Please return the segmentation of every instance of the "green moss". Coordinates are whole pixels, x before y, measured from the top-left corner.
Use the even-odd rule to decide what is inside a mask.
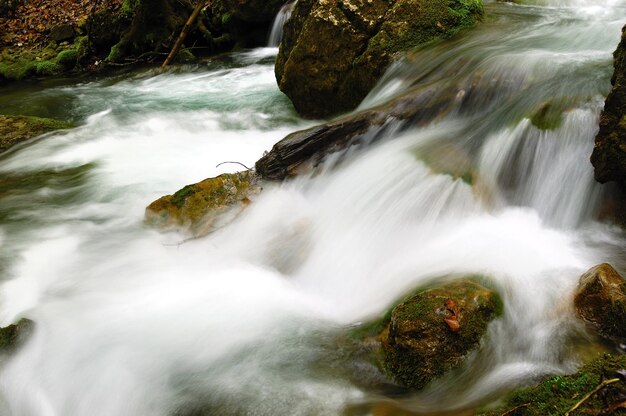
[[[125,15],[130,15],[134,13],[141,3],[141,0],[124,0],[122,4],[122,13],[127,14]]]
[[[232,15],[228,13],[224,13],[221,17],[221,21],[222,25],[226,26],[227,25],[232,21]]]
[[[394,304],[381,318],[372,320],[349,330],[348,338],[354,340],[380,339],[381,347],[372,351],[370,358],[393,379],[404,386],[420,389],[434,379],[459,366],[468,352],[476,348],[484,334],[490,321],[503,313],[503,302],[497,292],[489,288],[489,280],[482,276],[474,275],[451,281],[447,278],[439,279],[412,292]],[[460,310],[460,330],[456,332],[451,331],[444,321],[445,313],[445,303],[447,299],[453,299]]]
[[[184,205],[187,198],[192,195],[196,193],[196,190],[193,185],[187,185],[178,191],[172,196],[171,203],[175,205],[176,207],[180,208]]]
[[[35,58],[28,53],[24,53],[16,56],[14,55],[3,54],[0,58],[0,75],[6,79],[15,80],[21,80],[35,73]]]
[[[48,132],[73,127],[69,124],[58,120],[25,116],[8,116],[0,115],[0,153],[19,143]]]
[[[196,60],[196,58],[192,52],[188,49],[186,48],[182,48],[178,53],[176,57],[176,61],[179,62],[192,62]]]
[[[111,47],[110,51],[106,59],[106,61],[111,62],[117,62],[121,59],[122,55],[121,47],[119,44],[112,47]]]
[[[558,101],[542,103],[542,105],[533,113],[530,119],[532,124],[539,129],[544,130],[554,130],[559,128],[562,123],[562,116],[563,108]]]
[[[45,60],[46,61],[40,61],[35,64],[35,71],[37,75],[55,75],[60,73],[63,69],[57,62]]]
[[[233,207],[243,208],[250,202],[248,196],[252,193],[260,192],[255,174],[246,171],[233,174],[224,174],[214,178],[210,178],[195,184],[185,186],[174,194],[163,197],[150,204],[146,210],[146,219],[148,223],[160,226],[188,226],[194,231],[205,233],[209,232],[213,220]]]
[[[510,413],[511,416],[562,416],[568,411],[584,396],[595,389],[603,380],[615,377],[615,370],[626,368],[626,355],[617,355],[603,354],[593,361],[582,367],[577,374],[562,376],[554,376],[535,386],[518,389],[511,393],[506,399],[506,403],[496,409],[484,410],[478,414],[482,416],[497,416],[520,405],[520,407]],[[626,384],[621,382],[603,388],[603,393],[594,395],[580,407],[576,414],[597,414],[607,408],[606,399],[609,405],[617,402],[618,398],[626,394]],[[614,403],[611,397],[616,398]]]
[[[57,55],[56,60],[58,64],[68,67],[75,65],[78,59],[78,51],[75,49],[69,49],[62,51]]]

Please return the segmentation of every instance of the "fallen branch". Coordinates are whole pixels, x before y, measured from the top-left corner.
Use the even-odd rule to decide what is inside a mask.
[[[179,50],[191,27],[199,15],[201,10],[204,6],[206,2],[201,0],[196,6],[183,28],[172,49],[166,59],[163,63],[161,67],[164,68],[170,64],[177,54]]]
[[[614,379],[605,380],[592,391],[590,392],[586,395],[578,402],[567,412],[566,412],[564,416],[568,416],[577,409],[585,402],[600,390],[606,386],[617,382],[620,381],[620,378],[612,378]]]

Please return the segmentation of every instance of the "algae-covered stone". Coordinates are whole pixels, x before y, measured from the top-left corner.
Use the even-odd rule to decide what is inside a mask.
[[[380,320],[369,322],[351,330],[350,337],[359,341],[371,351],[371,356],[379,365],[396,383],[411,389],[420,389],[450,371],[461,367],[469,354],[479,346],[481,340],[486,334],[489,322],[502,314],[503,307],[501,299],[497,292],[479,283],[479,278],[469,277],[442,283],[419,290],[396,305]]]
[[[146,210],[146,219],[148,223],[165,228],[188,228],[195,235],[204,235],[216,228],[225,220],[225,214],[238,214],[251,202],[250,198],[259,193],[262,189],[255,173],[250,171],[245,171],[232,174],[223,174],[217,177],[207,179],[195,184],[187,185],[174,194],[165,196],[151,203]]]
[[[579,317],[594,328],[604,337],[615,339],[626,339],[626,280],[610,265],[605,263],[594,267],[581,276],[579,284],[574,300],[576,311]]]
[[[626,370],[626,355],[616,355],[604,354],[585,365],[576,374],[561,376],[554,376],[535,386],[521,388],[512,392],[506,399],[504,404],[496,408],[479,412],[478,416],[500,416],[504,414],[511,416],[559,416],[567,414],[582,398],[596,389],[602,381],[623,377],[616,372]],[[580,407],[570,415],[595,415],[624,414],[624,409],[620,410],[619,406],[626,397],[626,383],[619,381],[606,386],[581,403]]]
[[[626,26],[624,26],[621,41],[614,54],[614,74],[611,81],[614,86],[606,99],[605,106],[600,118],[600,128],[595,140],[595,146],[591,157],[591,161],[595,169],[595,178],[600,182],[616,181],[626,185]]]
[[[280,89],[291,99],[300,114],[311,117],[325,117],[355,108],[374,85],[398,53],[429,42],[448,37],[463,28],[471,26],[482,16],[483,10],[481,0],[430,1],[418,0],[344,0],[340,1],[320,0],[300,0],[295,7],[291,18],[286,22],[282,41],[276,63],[276,76]]]
[[[14,116],[0,115],[0,153],[19,143],[51,131],[69,128],[72,126],[68,123],[51,119],[26,116]]]
[[[580,101],[575,97],[561,97],[546,101],[538,105],[534,110],[530,118],[532,125],[541,130],[555,130],[561,127],[565,113],[573,108]]]
[[[35,324],[30,320],[26,319],[22,319],[15,324],[10,325],[6,327],[0,328],[0,351],[9,352],[22,345],[32,331]]]
[[[501,301],[497,293],[473,281],[463,280],[421,291],[401,303],[392,310],[389,321],[381,336],[383,348],[385,354],[384,365],[397,381],[405,386],[418,389],[424,387],[431,381],[462,364],[468,353],[476,348],[485,334],[490,321],[502,312]],[[458,309],[458,331],[445,320],[455,316],[448,302],[451,301]]]

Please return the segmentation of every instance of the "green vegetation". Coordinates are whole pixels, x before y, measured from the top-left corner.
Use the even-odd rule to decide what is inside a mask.
[[[59,74],[62,70],[62,66],[57,63],[57,62],[45,60],[46,61],[35,62],[35,71],[37,75],[54,75]]]
[[[185,204],[185,200],[196,192],[196,190],[193,185],[187,185],[178,191],[173,195],[171,199],[171,203],[175,205],[176,207],[181,208]]]
[[[554,376],[535,386],[518,389],[511,393],[504,404],[494,409],[481,412],[479,416],[498,416],[510,410],[509,416],[562,416],[567,412],[587,394],[593,391],[604,380],[615,377],[615,371],[626,368],[626,355],[617,355],[603,354],[593,361],[582,367],[577,374],[562,376]],[[601,393],[593,395],[577,409],[576,415],[591,414],[595,415],[600,414],[612,405],[618,403],[619,397],[623,398],[626,393],[626,383],[619,382],[603,388]]]

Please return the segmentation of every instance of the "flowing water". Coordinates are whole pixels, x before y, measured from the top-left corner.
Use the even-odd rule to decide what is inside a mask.
[[[283,32],[283,27],[285,23],[290,17],[296,2],[296,1],[286,3],[282,6],[274,20],[268,40],[267,47],[279,47],[282,38]]]
[[[287,133],[312,125],[297,118],[287,98],[277,90],[273,73],[274,47],[215,58],[202,65],[175,68],[165,73],[144,71],[77,83],[6,90],[0,97],[1,112],[63,117],[78,123],[76,128],[42,137],[0,156],[0,326],[26,316],[36,322],[36,329],[20,352],[3,360],[0,381],[3,399],[1,415],[185,415],[202,408],[208,414],[286,415],[367,414],[381,404],[419,413],[456,414],[497,397],[502,391],[544,375],[574,371],[591,340],[576,323],[569,305],[579,275],[592,265],[607,261],[626,272],[625,237],[619,229],[599,220],[605,198],[588,161],[604,96],[608,93],[613,52],[626,16],[625,1],[542,1],[530,5],[488,4],[486,21],[475,29],[431,49],[418,50],[393,67],[361,106],[373,106],[404,90],[431,85],[455,91],[449,111],[424,128],[390,128],[372,144],[331,159],[314,175],[267,187],[248,209],[229,225],[204,238],[184,242],[185,234],[159,232],[143,224],[144,209],[151,201],[191,183],[240,167],[217,163],[236,160],[249,166]],[[488,276],[504,297],[505,315],[490,326],[488,339],[462,370],[417,394],[399,394],[368,386],[358,364],[343,361],[334,336],[344,328],[380,315],[402,294],[438,277],[471,273]],[[536,120],[542,110],[557,117]]]

